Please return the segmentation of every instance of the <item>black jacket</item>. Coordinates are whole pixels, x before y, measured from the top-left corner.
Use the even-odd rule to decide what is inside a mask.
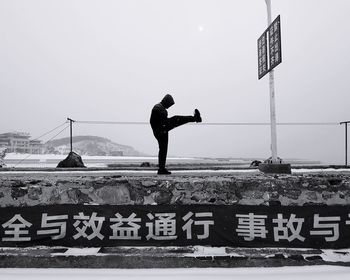
[[[153,132],[155,136],[169,132],[168,131],[168,115],[167,108],[171,107],[174,103],[174,101],[171,95],[167,94],[162,100],[162,101],[154,106],[151,113],[150,122]]]

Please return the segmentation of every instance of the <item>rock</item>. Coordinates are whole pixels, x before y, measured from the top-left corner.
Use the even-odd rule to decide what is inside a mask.
[[[88,203],[92,201],[92,200],[88,195],[84,193],[80,190],[75,188],[71,189],[70,188],[67,192],[68,198],[75,203],[80,204]]]
[[[331,186],[337,185],[341,184],[343,180],[339,178],[329,178],[328,181]]]
[[[304,257],[300,254],[292,254],[294,255],[290,255],[289,258],[296,261],[303,261],[304,259]]]
[[[151,167],[151,166],[150,162],[142,162],[140,166],[141,167]]]
[[[156,193],[155,192],[154,198],[155,202],[159,205],[164,204],[169,204],[173,195],[170,191],[162,190],[161,190]]]
[[[40,187],[36,186],[30,186],[28,189],[28,198],[34,200],[39,200],[40,197],[42,193],[42,189]]]
[[[279,193],[276,191],[270,193],[270,198],[276,200],[280,199],[279,198]]]
[[[311,201],[314,202],[318,201],[317,200],[317,193],[314,191],[307,191],[306,193],[305,191],[306,198]]]
[[[57,168],[85,168],[85,166],[83,162],[81,157],[76,153],[74,152],[70,152],[69,155],[63,160],[58,163]]]
[[[322,194],[322,198],[325,200],[329,200],[333,197],[333,193],[329,192],[323,192]]]
[[[156,186],[156,182],[152,181],[143,181],[141,182],[142,186],[143,186],[147,188],[151,187]]]
[[[154,201],[154,196],[155,195],[151,194],[147,196],[144,196],[144,200],[143,204],[146,205],[153,205],[157,203]]]
[[[42,180],[31,180],[27,183],[31,185],[36,185],[42,182],[40,181]]]
[[[270,200],[270,194],[267,192],[264,193],[262,198],[266,201]]]
[[[250,167],[257,167],[260,166],[258,165],[262,163],[262,162],[258,160],[255,160],[251,162]]]
[[[239,200],[243,198],[243,196],[240,190],[236,189],[234,192],[235,197]]]
[[[199,202],[200,201],[200,197],[199,199],[198,195],[194,194],[193,196],[192,194],[191,200],[196,201],[194,202]]]
[[[314,256],[307,256],[306,255],[305,260],[310,261],[324,260],[322,258],[322,256],[318,256],[316,255]]]
[[[182,191],[180,190],[192,191],[194,189],[194,185],[189,182],[183,182],[179,183],[180,182],[176,183],[175,184],[175,189],[179,190]]]
[[[11,191],[11,197],[15,200],[16,200],[21,197],[25,196],[28,192],[28,188],[22,187],[19,188],[15,187],[17,188],[12,188]]]
[[[266,196],[264,192],[260,191],[247,191],[243,193],[243,198],[252,199],[252,200],[259,199],[265,200],[265,199],[270,196],[266,193]]]
[[[57,180],[56,182],[56,186],[69,184],[73,182],[69,180]]]
[[[13,188],[25,188],[25,183],[23,181],[19,180],[13,180],[15,181],[11,181],[10,186]]]
[[[59,189],[55,188],[51,188],[51,191],[47,192],[48,202],[49,200],[50,204],[59,204],[62,200],[61,195]],[[47,189],[44,189],[44,193],[45,191]],[[65,200],[64,202],[66,202]]]
[[[285,189],[284,191],[283,189],[283,194],[288,198],[290,199],[297,200],[302,193],[303,192],[299,189],[288,189],[290,190]]]
[[[208,194],[208,193],[201,191],[196,191],[192,194],[191,199],[192,201],[205,203],[210,198]]]
[[[217,195],[217,199],[223,201],[227,201],[228,196],[229,195],[225,192],[221,193],[218,193]]]
[[[272,258],[277,259],[285,259],[286,258],[283,253],[277,253],[273,255]]]
[[[144,198],[141,196],[137,196],[134,202],[135,205],[143,205],[144,203]]]
[[[183,200],[186,196],[186,193],[183,192],[177,195],[172,197],[171,204],[183,204]]]
[[[230,204],[234,204],[238,202],[239,198],[233,193],[228,193],[227,196],[227,203]]]
[[[109,186],[103,187],[97,190],[96,195],[100,198],[104,205],[105,204],[117,205],[120,204],[130,204],[130,201],[131,202],[129,189],[124,185],[117,185],[115,186]]]

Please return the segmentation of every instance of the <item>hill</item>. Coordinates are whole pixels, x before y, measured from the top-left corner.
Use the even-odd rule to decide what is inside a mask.
[[[106,138],[95,136],[73,136],[73,150],[81,155],[96,156],[142,156],[144,155],[130,146],[120,144],[112,142],[111,140]],[[70,150],[70,137],[65,137],[67,138],[62,138],[53,140],[46,143],[45,153],[68,154]]]

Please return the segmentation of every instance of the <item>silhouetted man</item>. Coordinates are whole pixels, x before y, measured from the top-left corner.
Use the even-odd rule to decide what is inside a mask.
[[[168,114],[167,109],[175,104],[173,97],[168,94],[164,96],[161,102],[157,104],[153,107],[151,115],[150,122],[154,135],[157,140],[159,145],[158,162],[158,174],[163,175],[167,175],[172,173],[165,168],[168,146],[168,132],[174,128],[180,126],[189,122],[197,122],[197,123],[202,121],[200,113],[196,108],[193,116],[174,116],[168,119]]]

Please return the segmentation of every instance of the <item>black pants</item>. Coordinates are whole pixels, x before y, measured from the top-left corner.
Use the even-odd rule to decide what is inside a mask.
[[[158,133],[154,131],[154,135],[156,138],[158,142],[159,148],[158,159],[158,163],[159,169],[164,169],[166,164],[166,160],[168,148],[168,131],[172,130],[172,129],[190,122],[194,122],[195,120],[193,116],[174,116],[172,117],[167,119],[167,124],[166,129],[167,130],[162,133]]]

